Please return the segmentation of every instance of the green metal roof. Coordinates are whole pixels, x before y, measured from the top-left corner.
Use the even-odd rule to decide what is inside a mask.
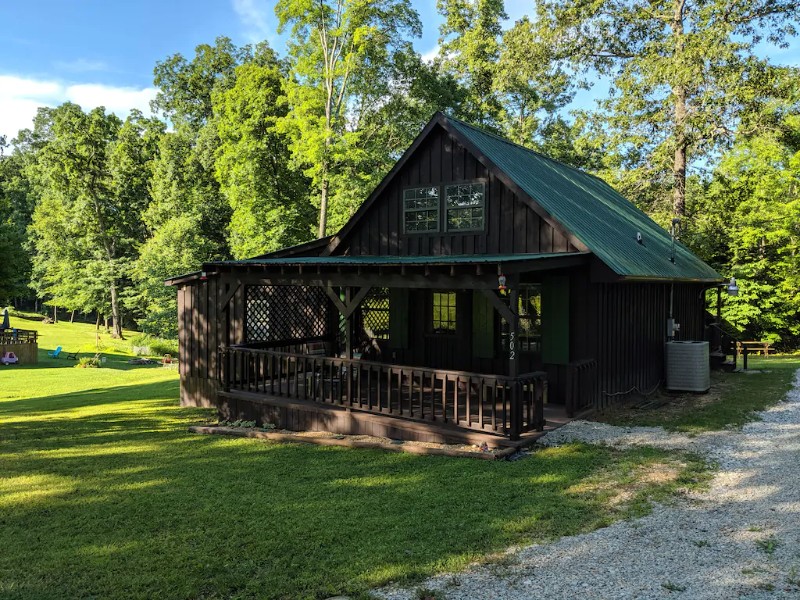
[[[453,118],[447,117],[445,122],[473,145],[482,154],[617,274],[629,278],[722,281],[722,277],[681,243],[675,243],[675,262],[670,261],[672,244],[671,235],[601,179],[559,162]],[[637,232],[642,233],[643,243],[637,243]]]
[[[207,263],[207,266],[220,265],[244,265],[281,266],[310,264],[324,266],[357,266],[422,265],[483,264],[490,264],[530,261],[545,259],[556,260],[567,257],[584,256],[589,253],[567,253],[508,254],[502,255],[450,255],[428,256],[371,256],[367,255],[351,256],[302,256],[271,258],[258,258]]]

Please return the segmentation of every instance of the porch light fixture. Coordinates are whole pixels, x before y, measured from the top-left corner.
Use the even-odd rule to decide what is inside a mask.
[[[734,277],[731,277],[729,284],[727,286],[727,292],[729,296],[738,296],[739,292],[739,288]]]
[[[500,292],[500,293],[504,295],[507,291],[507,287],[506,285],[507,279],[505,275],[501,273],[498,277],[498,288]]]

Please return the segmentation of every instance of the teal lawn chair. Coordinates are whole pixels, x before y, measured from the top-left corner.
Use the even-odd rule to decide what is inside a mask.
[[[48,356],[52,357],[53,358],[58,358],[62,350],[62,346],[58,346],[55,350],[51,351],[48,351]]]

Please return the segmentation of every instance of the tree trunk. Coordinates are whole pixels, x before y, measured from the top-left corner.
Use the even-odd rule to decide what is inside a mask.
[[[318,238],[322,238],[326,236],[328,201],[328,193],[329,183],[326,170],[323,176],[321,187],[320,212]]]
[[[55,304],[53,307],[53,322],[56,323],[58,322],[57,307]]]
[[[686,174],[687,152],[687,144],[683,135],[679,135],[676,141],[677,146],[675,150],[673,170],[674,178],[673,201],[673,211],[675,216],[681,218],[685,215],[686,195]]]
[[[119,304],[117,292],[116,282],[112,281],[110,288],[111,304],[112,318],[114,331],[113,332],[113,337],[120,339],[124,339],[121,324],[120,317]]]
[[[70,319],[70,323],[74,323],[74,320],[76,311],[73,309],[71,312]]]
[[[96,322],[96,331],[99,332],[100,326],[101,317],[99,311],[97,311]]]
[[[688,147],[688,142],[686,134],[687,96],[686,85],[679,83],[671,88],[675,97],[674,110],[674,130],[675,148],[673,166],[674,185],[673,192],[673,211],[676,218],[685,216],[686,200],[686,174]],[[677,62],[682,61],[684,49],[684,32],[683,13],[685,5],[685,0],[674,0],[674,17],[671,25],[675,39],[675,47],[673,59]]]

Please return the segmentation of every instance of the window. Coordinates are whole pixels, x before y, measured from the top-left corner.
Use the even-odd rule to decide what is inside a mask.
[[[520,287],[519,294],[519,331],[518,336],[521,351],[526,352],[541,352],[541,289],[539,285],[525,285]]]
[[[446,218],[446,231],[450,232],[465,231],[479,231],[484,229],[484,183],[468,183],[445,186]]]
[[[403,191],[404,229],[405,233],[416,233],[435,232],[439,231],[439,213],[440,207],[438,187],[409,188]]]
[[[456,310],[456,292],[433,292],[432,297],[432,324],[431,329],[433,333],[440,334],[454,334],[456,330],[457,311]]]
[[[541,352],[541,286],[537,284],[531,285],[521,285],[519,290],[518,311],[519,316],[518,347],[522,352]],[[509,328],[507,323],[503,321],[501,344],[503,351],[508,351],[508,338]]]

